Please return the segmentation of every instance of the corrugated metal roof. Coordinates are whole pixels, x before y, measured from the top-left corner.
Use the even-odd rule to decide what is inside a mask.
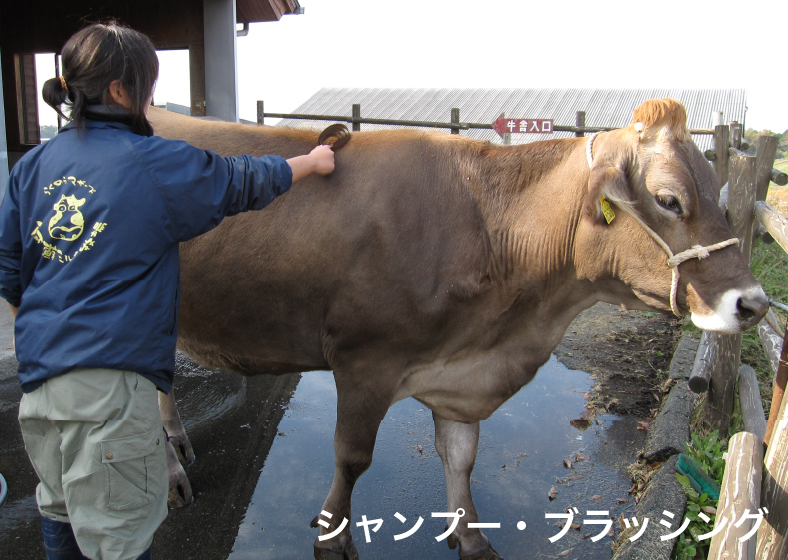
[[[460,122],[493,123],[503,112],[507,117],[516,118],[554,119],[554,125],[575,126],[577,111],[586,111],[586,126],[623,127],[630,123],[633,110],[646,99],[669,97],[684,103],[688,113],[688,126],[692,129],[712,129],[712,112],[722,111],[724,122],[733,121],[744,122],[746,109],[746,94],[744,89],[691,89],[669,88],[634,89],[391,89],[365,88],[323,88],[293,112],[300,114],[351,116],[353,103],[361,104],[361,117],[370,118],[449,122],[452,108],[460,108]],[[512,134],[512,144],[572,136],[572,132],[556,132],[552,134]],[[501,143],[501,139],[493,129],[472,129],[460,133],[473,138]],[[284,119],[279,125],[321,129],[331,124],[326,121]],[[693,135],[694,140],[702,151],[713,147],[712,135]],[[386,125],[361,124],[361,130],[386,129]]]

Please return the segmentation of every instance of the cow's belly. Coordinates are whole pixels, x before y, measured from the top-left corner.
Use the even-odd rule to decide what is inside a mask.
[[[549,359],[550,352],[527,355],[514,355],[501,351],[490,351],[454,361],[432,363],[411,371],[402,382],[395,396],[395,402],[413,396],[443,418],[461,422],[471,423],[486,419],[521,388],[532,380],[540,366]]]

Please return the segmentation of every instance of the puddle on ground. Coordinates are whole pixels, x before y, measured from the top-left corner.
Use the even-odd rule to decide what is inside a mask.
[[[205,425],[222,416],[229,411],[242,405],[246,399],[247,378],[240,375],[221,375],[221,383],[215,380],[217,370],[211,370],[201,366],[184,354],[179,352],[176,356],[176,365],[175,370],[177,381],[176,401],[181,419],[187,434],[199,426]]]
[[[598,418],[584,431],[569,424],[585,411],[584,394],[593,384],[586,372],[568,370],[553,357],[532,381],[481,425],[479,449],[471,486],[481,523],[500,523],[500,527],[483,530],[503,558],[575,558],[607,560],[611,557],[611,537],[591,541],[606,527],[588,522],[635,515],[625,468],[632,459],[633,438],[640,437],[635,419],[620,419],[609,414]],[[282,435],[275,439],[238,532],[229,559],[309,559],[317,530],[309,527],[310,520],[319,513],[333,477],[333,434],[336,417],[336,390],[331,372],[304,373],[277,431]],[[412,557],[455,560],[458,552],[435,538],[444,532],[445,519],[431,517],[432,512],[446,512],[445,488],[442,464],[434,448],[434,428],[430,410],[412,398],[393,405],[380,427],[372,465],[360,479],[354,490],[351,526],[361,560]],[[561,531],[556,519],[545,519],[545,513],[564,513],[570,506],[579,509],[572,522],[582,525],[552,544],[549,539]],[[366,542],[363,528],[355,525],[363,518],[384,521],[377,532],[370,532],[371,543]],[[412,536],[394,542],[394,536],[409,531],[420,519],[424,522]],[[547,498],[552,486],[559,492],[554,502]],[[607,511],[609,515],[588,515],[587,511]],[[571,460],[573,469],[565,468],[564,459]],[[407,519],[401,523],[394,514],[398,513]],[[525,530],[517,529],[520,521],[525,522]]]

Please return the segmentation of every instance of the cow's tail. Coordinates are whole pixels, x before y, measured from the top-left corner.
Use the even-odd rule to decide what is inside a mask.
[[[327,145],[331,146],[335,152],[342,148],[351,139],[351,134],[346,125],[338,123],[331,125],[324,130],[323,130],[318,139],[318,145]]]

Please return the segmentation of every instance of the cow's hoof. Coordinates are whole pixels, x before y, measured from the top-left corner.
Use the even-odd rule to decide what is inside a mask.
[[[471,555],[465,556],[460,556],[460,560],[504,560],[490,544],[488,549]]]
[[[343,552],[320,548],[316,544],[314,548],[314,556],[315,560],[359,560],[359,556],[356,548],[351,539],[345,546]]]
[[[447,538],[447,543],[448,547],[452,550],[456,549],[458,544],[459,544],[459,540],[452,534],[450,534]]]

